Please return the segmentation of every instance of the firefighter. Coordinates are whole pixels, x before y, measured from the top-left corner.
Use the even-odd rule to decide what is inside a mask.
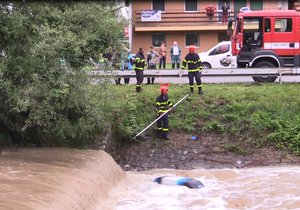
[[[143,81],[143,71],[145,67],[145,62],[146,62],[144,54],[144,50],[143,48],[139,48],[139,50],[137,54],[135,56],[135,69],[137,82],[136,87],[136,92],[141,92],[141,85]]]
[[[195,53],[195,48],[194,46],[190,46],[189,48],[189,52],[185,57],[182,63],[182,67],[180,67],[184,70],[187,66],[188,70],[188,72],[189,84],[191,93],[195,92],[194,91],[194,76],[196,81],[198,89],[198,93],[202,95],[203,94],[202,87],[201,74],[202,66],[201,61],[197,53]]]
[[[156,102],[156,107],[157,117],[158,117],[167,111],[168,111],[169,108],[173,107],[173,105],[170,100],[168,94],[168,84],[163,84],[160,88],[160,90],[161,94],[157,97]],[[168,118],[168,114],[167,112],[164,116],[157,121],[157,136],[164,139],[169,140],[168,136],[169,126]]]

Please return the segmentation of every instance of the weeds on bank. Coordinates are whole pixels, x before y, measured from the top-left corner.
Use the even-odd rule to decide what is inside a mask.
[[[195,93],[191,95],[170,113],[170,127],[192,134],[197,131],[204,133],[219,134],[228,136],[232,143],[227,143],[226,148],[237,153],[243,153],[243,146],[253,150],[262,146],[273,145],[280,149],[288,150],[300,156],[300,113],[300,97],[298,97],[298,84],[268,84],[254,85],[232,84],[209,84],[204,86],[205,96],[200,96]],[[139,94],[135,93],[135,85],[123,86],[112,85],[111,89],[114,93],[114,97],[112,113],[115,117],[116,133],[124,140],[128,139],[138,133],[155,119],[155,99],[160,94],[159,89],[159,85],[143,85],[143,91]],[[181,86],[175,85],[171,85],[169,89],[169,94],[170,98],[174,104],[184,96],[189,93],[188,85]]]

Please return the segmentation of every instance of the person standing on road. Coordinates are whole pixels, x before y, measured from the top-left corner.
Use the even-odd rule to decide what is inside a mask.
[[[177,41],[175,41],[174,40],[173,45],[170,49],[170,52],[172,64],[172,69],[175,69],[175,63],[178,70],[180,67],[180,63],[181,49],[178,45]]]
[[[132,56],[131,51],[129,51],[127,57],[125,67],[125,69],[129,70],[133,70],[133,54]],[[130,81],[130,78],[129,77],[125,77],[124,79],[124,83],[128,85]]]
[[[166,67],[166,53],[167,55],[166,47],[164,42],[162,42],[160,47],[159,54],[160,57],[159,62],[159,68],[160,70],[162,66],[164,70]]]
[[[150,46],[150,49],[147,53],[147,61],[148,69],[156,69],[156,62],[159,57],[158,53],[154,50],[154,46]],[[149,78],[151,77],[147,77],[147,84],[153,84],[155,79],[155,77]]]
[[[140,47],[138,52],[135,56],[135,69],[137,82],[136,87],[136,92],[141,92],[142,88],[141,89],[141,85],[143,81],[143,73],[145,66],[146,62],[144,54],[144,48]]]
[[[202,66],[200,58],[196,52],[195,54],[195,48],[194,46],[190,46],[189,48],[189,52],[185,57],[182,63],[182,67],[183,71],[187,66],[188,72],[188,73],[190,92],[193,93],[194,91],[194,76],[196,81],[198,89],[198,93],[202,95],[203,94],[202,87],[201,74]]]
[[[173,105],[169,98],[168,93],[168,84],[163,84],[162,86],[161,84],[160,90],[161,94],[156,98],[156,107],[157,117],[161,116],[163,114],[169,110]],[[169,140],[168,136],[169,126],[168,114],[167,112],[164,116],[157,121],[157,136],[164,139]]]

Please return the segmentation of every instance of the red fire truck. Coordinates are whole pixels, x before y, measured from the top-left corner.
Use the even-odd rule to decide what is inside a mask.
[[[233,32],[230,27],[234,24],[230,21],[228,25],[229,32],[232,33],[231,39],[232,43],[232,54],[237,56],[237,67],[242,68],[250,67],[257,68],[295,67],[300,67],[300,13],[293,10],[287,10],[285,11],[248,11],[239,13],[235,22]],[[265,77],[253,77],[254,81],[259,82],[274,82],[277,78],[273,76],[267,76]]]

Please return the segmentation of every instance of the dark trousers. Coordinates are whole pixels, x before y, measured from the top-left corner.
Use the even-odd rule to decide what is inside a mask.
[[[213,21],[213,19],[214,15],[212,14],[207,14],[210,25]]]
[[[141,91],[141,85],[143,81],[143,70],[136,70],[135,69],[137,82],[136,87],[136,91],[139,92]]]
[[[116,80],[115,78],[115,83],[118,85],[122,84],[121,83],[121,78],[117,78]]]
[[[160,58],[159,61],[159,69],[161,69],[162,65],[164,70],[166,67],[166,56],[164,56]]]
[[[155,78],[156,77],[149,78],[151,77],[147,77],[147,84],[154,84]]]
[[[193,88],[194,86],[194,76],[197,84],[197,87],[200,88],[202,87],[201,74],[198,70],[197,72],[188,72],[188,75],[190,88]]]
[[[130,78],[124,78],[124,82],[125,84],[129,84],[130,80]]]
[[[222,18],[222,23],[227,23],[228,21],[228,13],[223,13]]]
[[[166,114],[161,118],[157,121],[157,129],[162,138],[167,138],[168,130],[169,126],[168,113]]]
[[[180,66],[180,56],[178,55],[173,55],[171,56],[172,64],[172,69],[176,68],[175,67],[175,63],[176,65],[179,70]]]
[[[151,77],[147,77],[147,84],[153,84],[155,80],[155,77],[149,78]],[[155,64],[153,65],[148,65],[148,69],[156,69],[156,65]]]

